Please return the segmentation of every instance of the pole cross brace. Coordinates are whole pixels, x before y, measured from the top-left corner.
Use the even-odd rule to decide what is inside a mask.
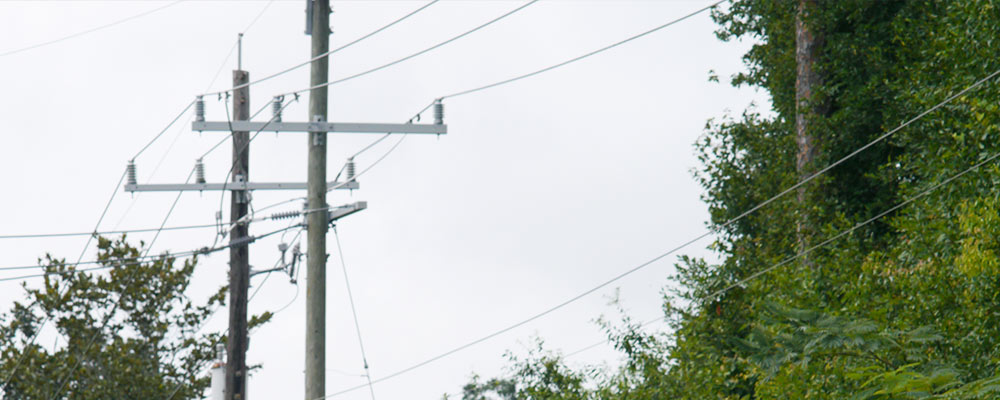
[[[309,122],[264,122],[242,121],[194,121],[191,126],[193,131],[227,132],[238,131],[255,132],[259,131],[290,132],[318,132],[341,133],[378,133],[383,134],[387,133],[402,134],[447,134],[447,124],[423,124],[361,123]]]
[[[307,190],[307,183],[271,182],[231,182],[226,184],[218,183],[170,184],[128,184],[124,185],[124,191],[129,192],[174,191],[209,191],[226,190],[235,191],[258,190]],[[338,182],[334,181],[327,184],[328,189],[350,190],[357,189],[361,186],[357,181],[343,182]]]
[[[328,220],[333,223],[342,218],[360,211],[367,208],[367,201],[360,201],[354,203],[333,207],[328,210]]]

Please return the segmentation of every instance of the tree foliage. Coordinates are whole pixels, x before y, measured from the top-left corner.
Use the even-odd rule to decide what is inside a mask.
[[[697,173],[718,239],[712,246],[723,258],[718,264],[682,256],[674,280],[682,287],[665,299],[670,331],[645,333],[629,322],[607,332],[626,360],[620,368],[577,371],[567,367],[558,354],[543,352],[511,363],[508,379],[514,386],[510,399],[667,399],[980,399],[1000,397],[1000,315],[996,308],[1000,286],[1000,208],[998,163],[989,163],[810,254],[811,269],[792,262],[714,297],[710,295],[797,253],[793,232],[798,214],[806,212],[820,241],[865,221],[1000,151],[1000,81],[995,77],[867,148],[822,175],[810,187],[804,205],[788,195],[733,223],[727,222],[795,183],[795,2],[780,0],[738,0],[714,13],[720,40],[750,40],[755,43],[743,58],[747,69],[731,78],[731,84],[765,89],[773,101],[766,112],[753,108],[708,122],[705,134],[695,145],[702,164]],[[830,165],[1000,68],[1000,4],[987,0],[934,1],[930,0],[820,0],[807,22],[823,35],[818,67],[824,78],[812,101],[823,103],[825,112],[811,125],[822,144],[817,165]],[[575,390],[531,391],[561,381]]]
[[[111,268],[108,274],[74,272],[77,268],[49,255],[43,262],[46,276],[41,288],[31,288],[25,283],[26,302],[15,302],[11,311],[0,316],[0,379],[11,378],[4,395],[5,399],[58,399],[162,398],[185,399],[200,398],[209,381],[203,372],[207,362],[215,358],[215,346],[225,340],[221,333],[199,333],[204,322],[216,308],[222,306],[225,298],[225,287],[200,306],[185,294],[197,262],[196,258],[187,259],[178,267],[176,259],[166,254],[151,260],[136,262],[141,252],[121,238],[117,241],[98,237],[99,265]],[[56,343],[53,347],[31,340],[47,318],[55,328]]]

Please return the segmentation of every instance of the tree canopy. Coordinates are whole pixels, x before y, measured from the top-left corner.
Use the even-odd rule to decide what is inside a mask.
[[[0,317],[0,379],[8,380],[3,399],[100,399],[121,398],[144,399],[200,399],[209,382],[205,367],[216,358],[215,347],[225,339],[221,333],[200,333],[208,317],[225,302],[225,287],[201,304],[184,295],[197,263],[197,258],[186,259],[178,266],[177,259],[167,254],[151,259],[140,259],[140,251],[126,242],[124,237],[116,241],[98,237],[99,265],[111,269],[107,274],[75,271],[77,267],[48,255],[42,263],[47,274],[40,288],[31,288],[25,283],[26,302],[15,302],[11,310]],[[55,328],[56,344],[50,347],[33,339],[47,318]]]
[[[718,239],[711,247],[723,257],[719,264],[682,256],[675,279],[682,287],[664,298],[670,331],[647,333],[627,319],[619,328],[608,327],[609,338],[625,359],[620,368],[569,368],[559,354],[541,349],[525,358],[510,360],[509,375],[484,381],[475,378],[467,387],[463,399],[785,399],[976,399],[1000,397],[1000,315],[996,308],[1000,284],[1000,208],[998,163],[991,161],[951,181],[958,173],[999,153],[998,70],[1000,11],[994,1],[871,0],[815,1],[806,21],[822,38],[816,67],[823,78],[809,102],[824,106],[809,126],[822,145],[815,161],[820,168],[862,150],[811,181],[804,202],[787,195],[735,222],[727,222],[797,183],[795,130],[796,2],[779,0],[735,0],[713,13],[720,40],[751,40],[755,43],[743,58],[747,70],[732,77],[731,85],[761,88],[771,95],[770,110],[749,109],[711,121],[695,147],[702,164],[697,173]],[[838,237],[810,253],[810,266],[793,261],[774,268],[780,262],[801,253],[793,233],[800,215],[809,215],[813,245]],[[755,277],[729,290],[719,291],[750,277]],[[962,91],[989,76],[980,86]],[[944,106],[933,107],[960,93]]]

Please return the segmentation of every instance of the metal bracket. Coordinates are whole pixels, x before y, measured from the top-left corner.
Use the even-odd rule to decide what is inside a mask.
[[[230,182],[232,183],[172,184],[128,184],[124,185],[124,191],[130,192],[171,191],[204,191],[229,190],[234,191],[257,190],[307,190],[307,184],[303,183],[291,182],[287,183],[281,182]],[[345,182],[339,182],[335,181],[327,183],[327,189],[350,190],[358,189],[360,187],[359,183],[355,181]]]
[[[342,218],[363,210],[367,208],[367,201],[360,201],[353,203],[331,208],[328,211],[328,221],[332,223]]]

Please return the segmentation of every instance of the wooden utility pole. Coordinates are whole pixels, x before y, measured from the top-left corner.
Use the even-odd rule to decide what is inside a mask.
[[[231,225],[230,243],[235,245],[230,247],[229,324],[225,386],[225,399],[230,400],[246,400],[247,305],[249,280],[248,235],[248,222],[238,222],[247,214],[249,199],[247,190],[233,190],[231,194]],[[233,148],[232,181],[242,183],[249,182],[249,131],[232,131]],[[245,86],[233,90],[233,116],[235,121],[244,121],[249,119],[249,86]],[[247,71],[237,70],[232,72],[234,88],[249,82]]]
[[[797,68],[796,83],[796,117],[795,122],[797,150],[796,164],[799,180],[805,179],[812,174],[815,168],[813,166],[820,144],[815,134],[815,127],[811,123],[820,113],[815,97],[815,88],[821,84],[821,78],[816,67],[821,39],[810,24],[810,12],[818,7],[815,0],[799,0],[795,23],[796,35],[796,64]],[[801,254],[809,247],[809,240],[812,234],[811,218],[807,210],[807,188],[815,185],[802,185],[797,190],[797,200],[800,206],[800,214],[796,224],[798,249]],[[810,268],[813,264],[810,257],[802,255],[802,263]]]
[[[310,400],[325,397],[325,348],[326,250],[326,236],[329,222],[326,202],[327,182],[326,178],[327,160],[327,132],[309,132],[308,139],[307,206],[310,211],[306,216],[307,230],[307,271],[305,359],[305,399]],[[311,53],[314,58],[328,51],[330,30],[329,26],[330,7],[329,0],[313,0],[311,4]],[[310,89],[309,112],[309,122],[326,122],[328,111],[327,86]],[[321,57],[311,63],[310,83],[312,87],[328,83],[328,57]]]

